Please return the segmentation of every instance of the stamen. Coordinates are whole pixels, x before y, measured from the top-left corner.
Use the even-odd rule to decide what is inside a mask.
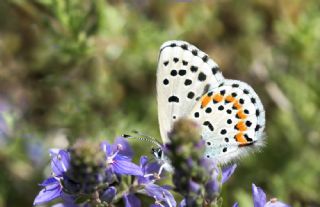
[[[145,174],[144,176],[145,178],[150,177],[155,175],[151,173],[149,174]]]
[[[117,144],[117,149],[114,154],[108,157],[107,158],[107,164],[111,164],[114,163],[114,159],[117,155],[119,152],[118,146]]]
[[[165,163],[161,165],[159,170],[158,175],[160,176],[163,170],[165,165],[167,164]]]
[[[117,144],[117,149],[118,151],[122,151],[123,150],[123,146],[121,144]]]

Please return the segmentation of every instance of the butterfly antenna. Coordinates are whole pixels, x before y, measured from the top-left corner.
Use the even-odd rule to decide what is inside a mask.
[[[121,135],[125,138],[132,138],[137,139],[142,141],[146,141],[151,143],[161,148],[162,148],[161,144],[156,140],[153,138],[146,135],[140,133],[136,131],[133,131],[133,133],[138,135],[139,136],[134,136],[127,134],[125,134]]]

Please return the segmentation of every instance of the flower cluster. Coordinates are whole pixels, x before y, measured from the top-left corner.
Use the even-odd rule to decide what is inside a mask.
[[[100,147],[83,141],[77,142],[70,150],[54,149],[50,150],[52,175],[40,184],[43,188],[35,199],[34,205],[40,205],[51,201],[58,198],[63,202],[54,206],[66,207],[77,206],[97,206],[102,207],[116,205],[122,202],[126,206],[141,206],[141,201],[138,199],[137,194],[148,196],[155,200],[155,205],[176,206],[176,203],[172,195],[166,187],[162,187],[154,183],[160,177],[156,175],[160,166],[156,163],[150,163],[145,155],[140,158],[140,165],[136,165],[132,161],[133,152],[127,141],[123,138],[116,138],[114,145],[107,142],[100,143]]]
[[[169,135],[170,143],[166,145],[165,151],[171,162],[174,169],[173,174],[173,182],[177,190],[184,198],[180,205],[181,206],[192,206],[197,207],[208,206],[217,206],[219,196],[222,183],[228,180],[236,168],[236,165],[232,165],[221,171],[219,167],[211,160],[203,157],[205,147],[203,141],[200,136],[199,126],[193,122],[187,119],[180,119],[175,123],[172,131]]]
[[[165,159],[160,162],[150,162],[146,156],[141,156],[139,165],[132,163],[133,151],[125,138],[118,137],[112,145],[106,141],[98,145],[81,140],[68,150],[50,149],[52,175],[40,184],[43,188],[35,198],[34,205],[41,205],[59,199],[60,203],[54,205],[54,207],[111,207],[115,206],[136,207],[147,206],[146,201],[154,200],[150,206],[155,207],[176,207],[177,203],[172,193],[173,191],[182,198],[178,206],[183,207],[191,206],[200,207],[221,206],[220,192],[222,184],[228,180],[235,170],[236,165],[229,166],[221,170],[212,160],[203,158],[204,145],[199,134],[199,127],[185,118],[176,122],[172,131],[169,135],[170,143],[163,147],[161,153],[165,152]],[[289,206],[274,199],[267,202],[265,193],[253,184],[254,207],[287,207]],[[159,185],[158,180],[162,178],[163,165],[169,166],[172,171],[172,180],[173,186]],[[233,207],[239,207],[236,202]],[[149,199],[140,199],[144,197],[149,197]]]

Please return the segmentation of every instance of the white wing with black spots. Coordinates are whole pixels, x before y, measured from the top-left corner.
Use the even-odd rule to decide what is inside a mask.
[[[174,121],[182,117],[188,117],[192,119],[201,126],[201,133],[202,137],[206,143],[206,150],[204,156],[214,160],[218,163],[226,163],[232,160],[237,159],[254,149],[259,149],[264,143],[265,112],[262,104],[259,98],[253,89],[247,84],[241,81],[225,79],[219,69],[218,65],[203,52],[194,46],[184,41],[168,41],[163,44],[160,49],[159,60],[157,72],[157,90],[158,112],[159,121],[161,136],[164,143],[168,142],[168,132],[171,131]]]
[[[194,46],[184,41],[168,41],[163,44],[160,49],[159,59],[157,73],[157,95],[160,132],[164,143],[169,141],[167,133],[171,130],[174,121],[189,114],[203,94],[204,94],[224,81],[222,74],[218,69],[218,65],[203,52]]]

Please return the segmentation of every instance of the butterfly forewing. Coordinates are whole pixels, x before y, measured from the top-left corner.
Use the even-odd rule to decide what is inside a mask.
[[[200,99],[202,95],[207,93],[208,91],[222,83],[224,79],[215,62],[208,57],[208,55],[189,43],[182,41],[168,41],[161,46],[160,51],[157,73],[157,93],[158,107],[159,121],[161,136],[164,142],[168,142],[167,134],[171,129],[174,121],[189,114],[196,104]]]

